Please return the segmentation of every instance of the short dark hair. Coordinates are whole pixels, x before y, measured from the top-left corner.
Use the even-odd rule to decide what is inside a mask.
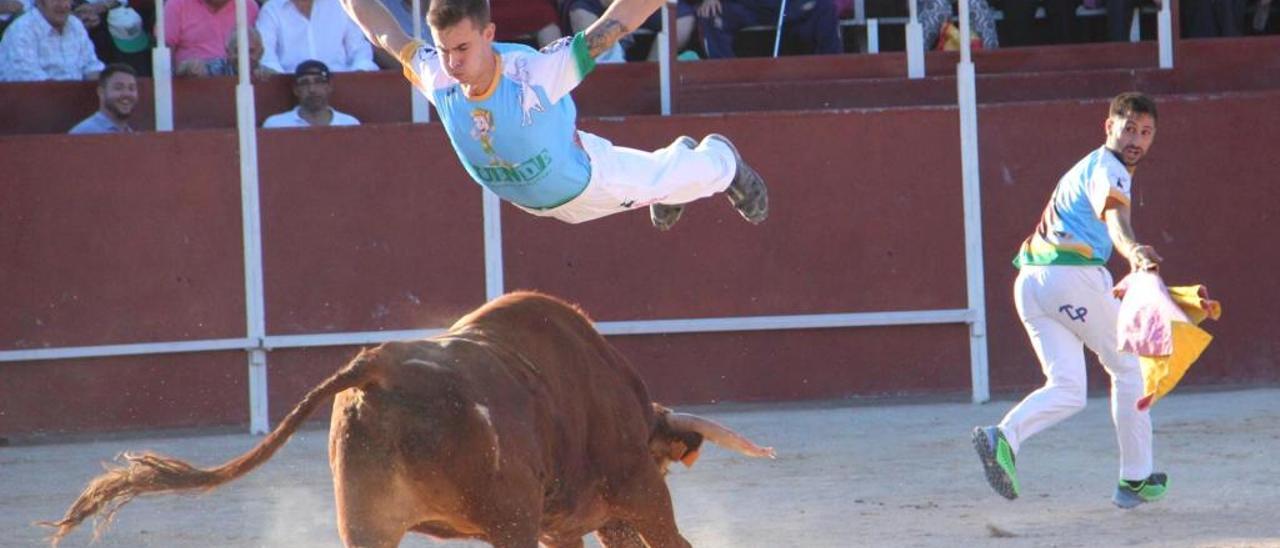
[[[122,63],[110,63],[100,72],[97,84],[99,88],[105,88],[106,84],[110,77],[118,73],[123,73],[128,74],[136,78],[138,73],[132,66]]]
[[[1153,98],[1139,92],[1126,92],[1120,94],[1113,98],[1110,104],[1109,113],[1110,117],[1119,117],[1128,118],[1136,114],[1149,114],[1155,121],[1158,117],[1156,104]]]
[[[470,19],[475,27],[483,27],[490,22],[490,12],[487,0],[431,0],[427,16],[428,23],[432,28],[441,29],[452,27],[464,19]]]

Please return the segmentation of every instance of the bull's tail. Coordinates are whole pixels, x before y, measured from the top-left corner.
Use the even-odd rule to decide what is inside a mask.
[[[215,468],[203,469],[194,467],[184,461],[149,452],[140,454],[124,453],[117,459],[123,461],[122,466],[108,466],[107,471],[92,480],[60,521],[38,523],[56,529],[49,539],[53,546],[87,518],[101,514],[94,529],[95,540],[103,532],[118,510],[137,496],[152,493],[210,490],[243,476],[271,458],[286,442],[317,406],[343,390],[364,385],[380,377],[379,353],[377,349],[363,352],[343,368],[310,391],[272,432],[250,451]]]

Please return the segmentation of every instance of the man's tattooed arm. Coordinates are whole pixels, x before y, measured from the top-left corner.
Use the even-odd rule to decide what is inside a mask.
[[[597,21],[588,28],[585,34],[590,56],[594,58],[608,50],[621,38],[632,31],[618,21],[610,17],[606,16]]]

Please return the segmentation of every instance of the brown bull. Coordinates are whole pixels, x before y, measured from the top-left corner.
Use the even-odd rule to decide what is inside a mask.
[[[364,352],[308,393],[275,430],[250,451],[214,469],[199,469],[179,460],[154,454],[124,455],[126,463],[95,478],[55,526],[54,545],[87,517],[103,512],[105,525],[118,508],[139,494],[211,489],[240,477],[270,459],[317,406],[334,396],[329,445],[339,532],[346,546],[395,547],[409,530],[442,538],[476,538],[500,547],[582,547],[583,536],[593,531],[607,547],[689,546],[678,532],[664,475],[671,461],[693,462],[704,438],[750,456],[773,456],[772,448],[762,448],[710,420],[673,412],[652,402],[643,382],[622,355],[601,336],[578,309],[548,296],[523,291],[498,298],[459,320],[447,333],[430,340],[388,343]]]

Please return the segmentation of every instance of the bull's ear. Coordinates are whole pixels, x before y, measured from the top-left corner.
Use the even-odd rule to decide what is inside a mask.
[[[683,440],[677,437],[665,441],[667,456],[670,460],[682,462],[687,468],[692,466],[699,456],[699,450],[696,448],[692,448]]]

